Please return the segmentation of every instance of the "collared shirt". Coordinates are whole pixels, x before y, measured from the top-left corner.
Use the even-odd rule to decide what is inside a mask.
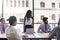
[[[16,26],[11,26],[7,28],[6,31],[6,35],[9,40],[10,36],[11,38],[15,37],[15,39],[20,40],[22,40],[22,34],[21,36],[22,33],[18,30],[14,27]]]
[[[2,23],[0,23],[0,31],[2,31]],[[4,25],[5,30],[8,26],[8,24],[4,24]]]
[[[38,32],[40,32],[40,29],[42,33],[44,29],[45,31],[45,25],[46,25],[47,30],[50,31],[51,31],[51,26],[49,24],[45,24],[41,24],[38,29]]]

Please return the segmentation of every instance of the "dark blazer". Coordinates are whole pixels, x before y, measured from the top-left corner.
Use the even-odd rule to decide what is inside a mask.
[[[50,36],[48,37],[53,38],[55,35],[57,39],[58,40],[60,40],[60,25],[59,25],[53,29],[50,33]]]

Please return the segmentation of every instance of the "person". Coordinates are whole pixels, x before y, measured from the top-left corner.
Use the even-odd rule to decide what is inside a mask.
[[[1,20],[0,25],[0,29],[1,33],[5,33],[5,30],[8,26],[9,25],[5,23],[5,19],[3,18],[1,18],[0,22]]]
[[[20,31],[15,28],[17,23],[17,20],[15,16],[11,16],[10,18],[9,16],[9,22],[10,26],[7,28],[5,32],[6,32],[7,39],[10,40],[22,40],[23,35],[22,35],[21,31]],[[14,39],[14,37],[15,37],[15,38]]]
[[[26,32],[26,29],[29,28],[34,28],[34,20],[33,22],[34,19],[32,15],[32,11],[30,10],[28,10],[24,18],[24,32]]]
[[[55,27],[50,33],[49,36],[50,38],[54,38],[54,37],[58,39],[56,40],[60,40],[60,20],[59,18],[58,25],[59,26]]]
[[[43,19],[43,24],[40,25],[38,29],[38,33],[39,32],[47,33],[51,31],[51,27],[48,23],[48,19],[49,18],[45,17]]]

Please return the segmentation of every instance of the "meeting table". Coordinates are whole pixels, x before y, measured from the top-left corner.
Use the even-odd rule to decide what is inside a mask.
[[[23,37],[22,36],[23,40],[35,40],[44,39],[51,40],[49,37],[49,33],[35,33],[31,34],[27,34],[26,33],[27,37]],[[7,40],[6,34],[4,33],[2,34],[0,34],[0,40]],[[24,34],[23,32],[22,35]]]

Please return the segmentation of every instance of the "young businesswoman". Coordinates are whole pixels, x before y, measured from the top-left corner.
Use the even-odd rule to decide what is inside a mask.
[[[34,20],[32,15],[32,11],[30,10],[28,10],[24,18],[24,32],[26,32],[26,28],[33,28],[34,27],[34,23],[33,20]]]

